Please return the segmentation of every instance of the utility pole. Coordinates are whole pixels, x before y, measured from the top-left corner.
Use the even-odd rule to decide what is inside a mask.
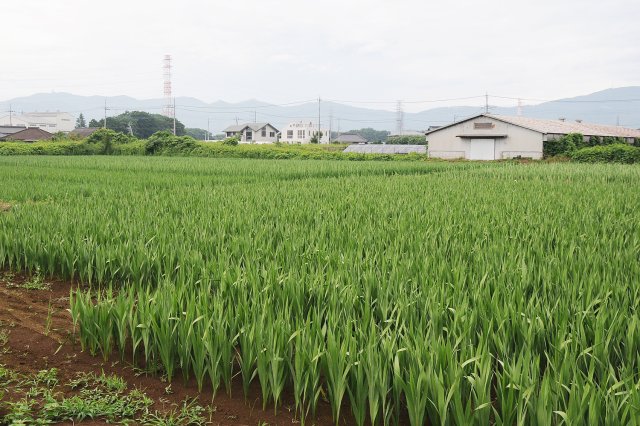
[[[207,141],[209,141],[210,127],[210,120],[208,117],[207,122],[207,131],[205,139]]]
[[[318,97],[318,127],[316,135],[317,137],[317,143],[320,143],[320,136],[321,116],[321,99],[322,98]]]
[[[107,125],[107,100],[105,97],[104,106],[104,119],[103,128],[106,129]]]
[[[254,123],[258,122],[257,121],[257,113],[255,109],[254,111]]]
[[[488,114],[489,112],[489,97],[488,92],[486,92],[485,97],[485,113]]]
[[[173,135],[176,136],[176,111],[175,96],[173,99],[173,120]]]
[[[12,126],[12,114],[14,111],[12,110],[12,106],[10,103],[9,108],[9,125]]]

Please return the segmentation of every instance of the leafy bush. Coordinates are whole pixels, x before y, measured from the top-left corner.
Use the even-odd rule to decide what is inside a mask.
[[[229,146],[237,146],[239,143],[239,139],[236,137],[227,137],[229,138],[225,138],[222,142],[222,144]]]
[[[99,129],[86,138],[86,143],[91,144],[108,144],[112,145],[123,144],[133,142],[137,140],[137,139],[119,132],[109,129]]]
[[[100,146],[98,154],[112,154],[116,151],[118,146],[137,141],[137,139],[135,138],[113,130],[104,128],[96,131],[86,138],[85,143],[88,145],[93,145]]]
[[[395,136],[389,136],[386,141],[386,144],[411,145],[427,145],[426,137],[423,135],[397,135]]]
[[[587,163],[620,163],[625,164],[640,163],[640,148],[628,145],[629,144],[617,144],[584,148],[573,152],[571,155],[572,161]]]
[[[137,155],[141,156],[145,155],[146,141],[142,140],[126,144],[118,145],[114,146],[112,154],[117,155]]]
[[[579,133],[570,133],[559,138],[552,140],[545,141],[543,144],[543,154],[545,158],[550,157],[569,154],[575,150],[584,146],[584,136]]]
[[[192,152],[197,146],[197,141],[189,136],[176,136],[167,131],[161,131],[155,133],[146,140],[145,151],[146,155],[165,154],[187,154]]]

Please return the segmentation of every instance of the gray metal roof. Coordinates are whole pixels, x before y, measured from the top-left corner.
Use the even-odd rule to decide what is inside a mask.
[[[25,129],[27,127],[23,126],[0,126],[0,137],[8,135],[13,134],[20,131]]]
[[[580,133],[586,136],[608,136],[632,138],[635,137],[640,137],[640,130],[624,128],[616,126],[596,124],[565,120],[538,119],[520,116],[508,116],[488,114],[483,113],[427,132],[427,135],[480,117],[487,117],[544,134],[559,134]]]
[[[427,149],[426,145],[410,145],[382,144],[371,144],[367,145],[350,145],[342,152],[349,153],[359,153],[382,154],[407,154],[412,153],[425,154],[427,153]]]

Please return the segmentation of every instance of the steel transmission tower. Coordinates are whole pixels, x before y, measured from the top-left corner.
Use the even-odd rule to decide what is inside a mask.
[[[164,100],[163,115],[170,117],[174,117],[175,113],[172,96],[171,71],[171,55],[165,55],[163,62],[164,89]]]

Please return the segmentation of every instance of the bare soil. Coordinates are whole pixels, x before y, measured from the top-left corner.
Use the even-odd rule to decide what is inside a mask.
[[[115,353],[108,362],[103,362],[102,357],[94,357],[82,351],[73,334],[73,325],[68,311],[70,290],[74,284],[57,280],[46,280],[50,285],[50,290],[28,290],[15,286],[28,281],[25,275],[16,275],[12,280],[13,286],[3,280],[0,271],[0,328],[8,333],[8,342],[0,351],[0,363],[12,370],[22,374],[34,373],[43,369],[58,368],[60,381],[72,380],[78,372],[102,374],[115,374],[125,379],[131,389],[137,387],[154,400],[153,410],[168,411],[182,404],[185,399],[197,397],[200,405],[213,411],[210,421],[214,425],[290,425],[300,423],[295,415],[293,396],[286,392],[282,403],[275,414],[273,404],[269,403],[266,411],[262,411],[259,383],[254,382],[246,401],[243,395],[240,377],[235,378],[230,398],[221,385],[214,400],[210,388],[198,393],[194,380],[185,384],[178,372],[168,394],[166,389],[169,384],[156,377],[143,373],[132,365],[120,361]],[[333,425],[329,403],[321,399],[316,419],[309,419],[305,424]],[[99,420],[91,420],[80,423],[88,425],[107,424]],[[351,408],[345,403],[341,411],[347,416]],[[352,420],[347,417],[340,424],[351,424]],[[0,421],[5,414],[0,407]]]

